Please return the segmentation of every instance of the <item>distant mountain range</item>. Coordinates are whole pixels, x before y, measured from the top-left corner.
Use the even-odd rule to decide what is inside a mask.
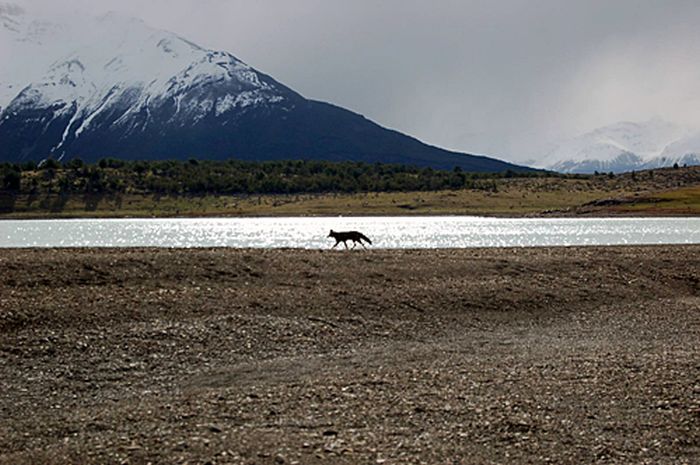
[[[155,29],[136,19],[110,14],[85,22],[78,28],[32,18],[18,7],[0,4],[0,43],[9,49],[10,63],[0,63],[0,161],[36,161],[50,157],[61,160],[79,157],[88,162],[107,157],[130,159],[184,159],[188,158],[262,160],[285,159],[312,159],[412,164],[442,169],[461,168],[468,171],[521,171],[530,169],[491,158],[452,152],[425,144],[416,139],[382,127],[360,115],[330,104],[307,99],[269,76],[254,69],[227,52],[206,49],[173,33]]]
[[[649,121],[640,123],[630,122],[622,122],[600,128],[563,143],[535,165],[539,167],[566,173],[623,172],[672,166],[676,164],[681,165],[700,165],[700,132],[695,132],[687,128],[655,118]]]

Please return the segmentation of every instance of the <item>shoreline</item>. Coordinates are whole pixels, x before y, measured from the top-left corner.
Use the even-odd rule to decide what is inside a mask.
[[[10,247],[0,247],[0,251],[5,252],[55,251],[98,252],[155,252],[159,251],[182,252],[208,251],[213,252],[249,252],[254,253],[269,252],[292,253],[296,252],[303,253],[341,253],[352,254],[375,253],[419,253],[424,252],[447,253],[452,251],[458,253],[466,252],[495,251],[503,252],[510,251],[516,251],[573,250],[580,251],[600,249],[624,249],[691,248],[700,247],[700,243],[643,244],[581,245],[510,246],[439,247],[407,248],[384,248],[376,247],[364,249],[359,248],[353,249],[333,248],[331,243],[328,247],[320,248],[285,247],[253,247],[197,246],[190,247],[176,246],[44,246]]]
[[[349,193],[330,192],[283,194],[163,194],[140,192],[82,195],[72,194],[64,197],[48,192],[31,195],[25,192],[12,196],[0,196],[0,218],[105,217],[243,217],[345,215],[380,216],[441,215],[472,215],[501,217],[602,216],[608,215],[677,216],[700,216],[700,167],[660,171],[652,178],[636,179],[626,174],[614,178],[598,177],[583,179],[551,178],[499,179],[497,190],[467,189],[420,191],[363,192]]]
[[[698,218],[700,215],[695,213],[682,214],[676,213],[656,213],[652,214],[627,212],[621,213],[610,212],[591,214],[558,214],[551,213],[519,215],[490,214],[478,213],[465,213],[456,212],[452,213],[426,213],[386,214],[372,213],[306,214],[294,215],[290,214],[224,215],[197,214],[172,216],[131,216],[127,215],[121,216],[40,216],[24,215],[20,216],[0,215],[0,221],[45,220],[118,220],[129,219],[138,220],[161,219],[254,219],[279,218],[358,218],[367,217],[371,218],[382,217],[464,217],[506,219],[603,219],[630,218]]]

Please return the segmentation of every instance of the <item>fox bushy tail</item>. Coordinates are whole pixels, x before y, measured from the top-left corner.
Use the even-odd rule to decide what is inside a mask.
[[[364,240],[366,241],[370,244],[372,244],[372,242],[368,237],[361,233],[359,233],[359,237]]]

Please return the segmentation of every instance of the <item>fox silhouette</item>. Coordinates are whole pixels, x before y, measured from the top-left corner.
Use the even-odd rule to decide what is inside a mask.
[[[366,248],[363,242],[365,240],[368,244],[372,244],[372,241],[368,237],[361,233],[357,231],[337,232],[331,230],[328,236],[334,238],[336,241],[332,248],[335,248],[341,241],[345,246],[348,250],[347,240],[353,240],[353,250],[359,242],[363,248]]]

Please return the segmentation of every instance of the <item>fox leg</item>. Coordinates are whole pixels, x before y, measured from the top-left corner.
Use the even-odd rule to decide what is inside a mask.
[[[335,248],[340,242],[341,241],[336,241],[336,243],[331,247],[334,248]]]
[[[347,240],[343,241],[343,242],[345,246],[346,250],[348,249]]]

